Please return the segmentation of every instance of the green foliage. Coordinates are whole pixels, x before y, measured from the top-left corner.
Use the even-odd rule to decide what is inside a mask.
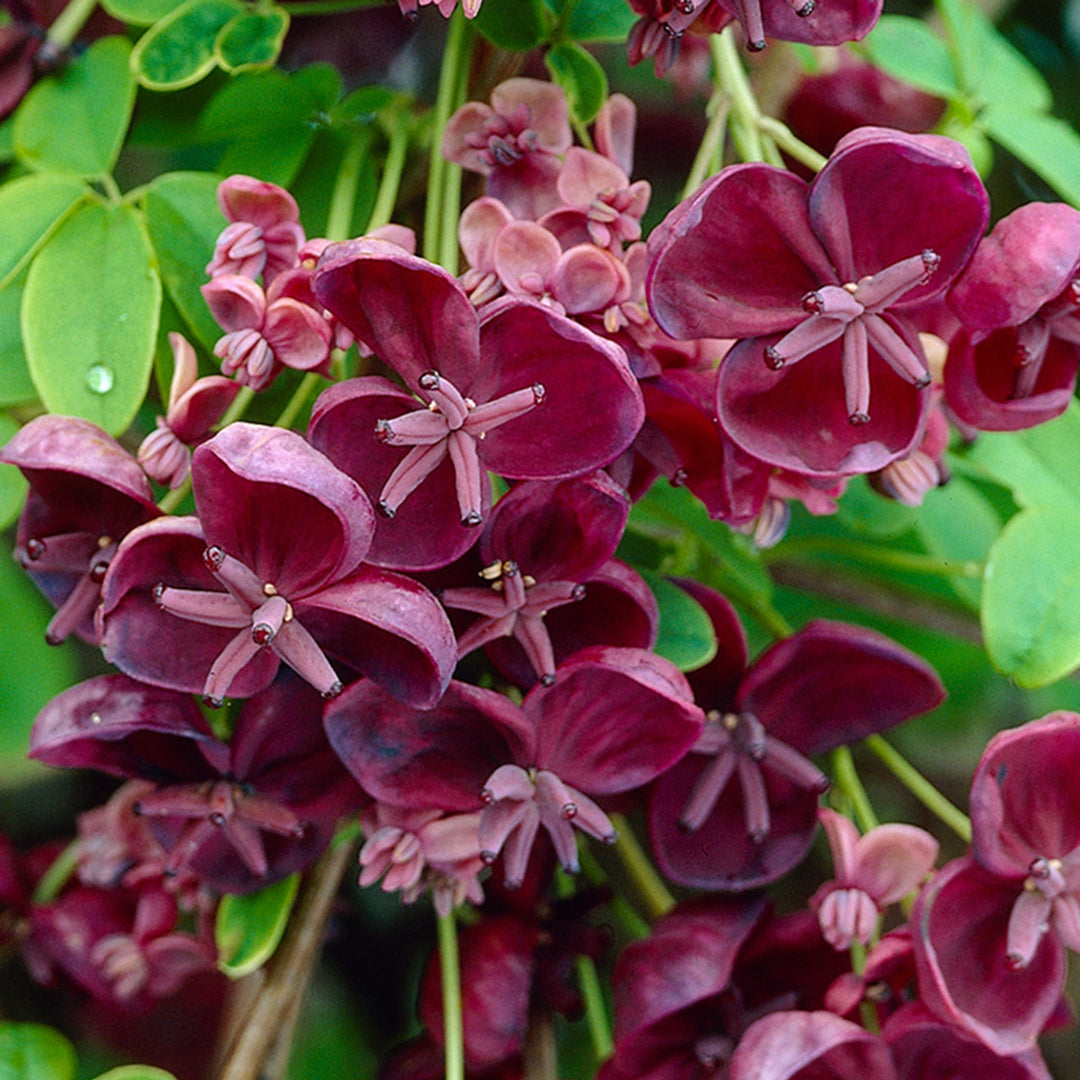
[[[96,1080],[175,1080],[173,1074],[157,1067],[142,1065],[125,1065],[110,1070],[106,1073],[100,1075]]]
[[[653,651],[672,662],[682,670],[687,671],[695,669],[710,661],[716,655],[717,643],[711,622],[703,608],[684,591],[654,571],[642,570],[642,574],[656,598],[660,615],[658,639]]]
[[[473,25],[481,34],[498,47],[513,51],[528,51],[547,41],[552,19],[542,0],[512,0],[512,3],[484,3],[473,20]]]
[[[5,529],[15,522],[19,515],[28,489],[27,483],[18,469],[14,466],[0,463],[0,529]],[[17,432],[20,426],[8,417],[0,415],[0,446],[4,446]]]
[[[283,935],[298,891],[300,875],[294,874],[255,893],[246,895],[228,895],[222,898],[217,914],[215,934],[219,956],[217,966],[231,978],[239,978],[256,970],[272,957]]]
[[[15,116],[13,139],[15,153],[24,164],[39,170],[53,170],[88,177],[103,176],[111,171],[119,154],[130,120],[135,98],[135,86],[129,66],[130,45],[121,37],[108,37],[98,41],[84,54],[57,74],[41,81],[29,93]]]
[[[135,26],[149,26],[168,15],[180,4],[183,0],[102,0],[102,7],[115,18]]]
[[[280,51],[290,20],[287,12],[280,8],[272,7],[264,10],[246,10],[235,16],[221,29],[214,42],[214,55],[222,69],[232,74],[255,69],[268,67],[274,63]]]
[[[19,404],[33,400],[37,394],[27,366],[21,333],[20,314],[26,276],[25,271],[0,291],[0,406]]]
[[[904,16],[883,15],[866,41],[866,48],[875,65],[899,79],[927,93],[948,99],[958,97],[962,91],[957,81],[954,63],[947,46],[922,20]]]
[[[29,370],[43,402],[50,411],[82,417],[117,435],[132,422],[146,393],[152,365],[162,288],[144,223],[135,209],[126,205],[108,206],[94,201],[81,207],[51,236],[31,265],[22,304],[22,326]]]
[[[579,45],[572,42],[562,42],[549,49],[545,56],[545,63],[551,74],[553,81],[562,87],[566,95],[571,115],[584,124],[590,123],[595,117],[608,95],[608,83],[606,74],[596,59]]]
[[[75,1052],[69,1040],[58,1031],[43,1024],[0,1021],[0,1080],[73,1080],[77,1064]]]
[[[30,259],[64,219],[90,193],[81,180],[61,173],[39,173],[18,178],[0,188],[0,291],[26,266]]]
[[[216,40],[218,35],[243,8],[238,0],[187,0],[152,26],[138,41],[131,55],[132,68],[141,85],[154,90],[174,90],[197,83],[216,66]]]

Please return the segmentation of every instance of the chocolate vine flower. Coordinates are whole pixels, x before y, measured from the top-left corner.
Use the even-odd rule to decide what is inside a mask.
[[[945,694],[931,666],[883,636],[861,627],[818,620],[765,651],[749,668],[744,668],[747,646],[737,617],[723,596],[703,585],[680,580],[679,584],[706,609],[713,623],[719,646],[716,659],[689,676],[697,702],[707,709],[705,730],[692,752],[659,779],[653,790],[649,811],[650,838],[660,867],[673,881],[701,888],[744,890],[775,881],[805,857],[815,832],[818,796],[828,785],[827,779],[808,758],[892,726],[939,704]]]
[[[1080,212],[1064,204],[1030,203],[1003,218],[977,248],[969,266],[950,292],[947,302],[966,328],[951,345],[945,369],[945,391],[947,402],[960,421],[982,430],[1013,430],[1030,427],[1059,415],[1071,399],[1080,365]]]
[[[654,596],[638,574],[613,558],[629,513],[629,501],[624,491],[602,471],[591,476],[556,482],[524,481],[504,496],[496,506],[480,543],[482,586],[441,589],[439,596],[445,607],[473,612],[478,616],[459,637],[459,657],[483,645],[499,669],[521,686],[530,686],[538,679],[550,685],[558,664],[585,645],[602,644],[652,648],[659,619]]]
[[[119,674],[99,677],[76,685],[53,699],[37,717],[31,734],[30,757],[57,767],[93,768],[123,778],[150,781],[153,789],[142,791],[129,812],[140,815],[169,854],[162,867],[166,877],[189,872],[218,891],[247,893],[309,865],[330,841],[338,818],[358,804],[360,794],[331,750],[319,725],[322,703],[317,693],[290,673],[283,673],[273,685],[243,704],[236,715],[232,738],[227,745],[214,736],[192,696],[146,685]]]
[[[315,402],[309,434],[312,442],[371,494],[383,517],[370,558],[377,564],[409,569],[431,568],[449,563],[475,542],[491,494],[487,470],[515,479],[555,479],[587,473],[611,460],[629,444],[643,419],[641,397],[621,350],[555,313],[531,303],[503,300],[480,319],[460,283],[440,268],[381,241],[359,240],[327,249],[314,279],[314,291],[322,303],[399,375],[420,400],[379,376],[350,380],[330,388]]]
[[[571,145],[572,138],[565,95],[561,87],[541,80],[519,77],[501,82],[491,93],[491,106],[481,102],[467,102],[450,117],[443,136],[442,152],[446,159],[485,176],[487,192],[507,205],[516,217],[534,220],[559,204],[556,182],[562,156]]]
[[[453,681],[436,707],[422,712],[401,705],[365,679],[353,685],[327,709],[325,721],[331,744],[361,785],[374,798],[404,808],[467,812],[482,809],[478,832],[482,857],[491,863],[503,852],[507,884],[521,883],[538,830],[546,831],[565,870],[578,870],[575,828],[605,842],[615,839],[611,822],[593,799],[641,787],[678,759],[701,731],[701,712],[691,703],[685,679],[672,664],[643,650],[598,647],[582,650],[559,668],[557,682],[549,688],[537,683],[519,707],[501,694]]]
[[[159,515],[150,484],[136,460],[105,432],[86,420],[47,414],[28,422],[0,451],[0,460],[19,468],[31,486],[18,526],[15,556],[57,610],[46,631],[46,640],[57,645],[73,632],[96,645],[101,641],[93,622],[105,573],[121,539],[133,528]]]
[[[164,518],[131,535],[103,586],[103,645],[110,660],[129,675],[157,685],[199,693],[216,702],[228,696],[248,696],[269,685],[283,660],[326,697],[340,692],[342,682],[327,654],[374,678],[405,699],[427,706],[439,698],[457,659],[452,632],[443,610],[426,590],[409,579],[362,565],[372,539],[374,515],[359,486],[293,431],[236,422],[194,451],[192,479],[198,518]]]
[[[861,128],[843,139],[811,186],[787,171],[758,163],[728,167],[675,210],[650,237],[651,270],[647,285],[650,308],[659,325],[675,338],[740,337],[721,365],[717,393],[717,415],[726,432],[747,452],[775,465],[814,475],[871,472],[906,454],[921,436],[929,401],[927,363],[905,309],[942,294],[965,266],[986,225],[989,199],[963,147],[943,137],[906,135],[885,129]]]

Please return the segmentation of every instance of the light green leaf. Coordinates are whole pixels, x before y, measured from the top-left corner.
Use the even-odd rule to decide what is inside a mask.
[[[109,173],[115,163],[130,121],[136,89],[129,66],[130,44],[121,37],[107,37],[96,42],[79,58],[65,67],[60,73],[42,80],[29,93],[15,116],[14,144],[18,158],[33,169],[58,171],[89,177],[97,177]]]
[[[205,268],[213,254],[216,239],[227,223],[217,204],[216,193],[220,179],[215,174],[194,172],[159,175],[148,187],[145,197],[147,227],[156,252],[161,275],[170,297],[186,323],[192,336],[210,350],[223,333],[207,306],[200,290],[206,279]]]
[[[547,37],[549,17],[541,0],[514,0],[509,4],[496,0],[487,0],[472,21],[474,27],[485,37],[495,45],[506,50],[523,52],[531,50],[541,44]]]
[[[71,1080],[75,1076],[77,1061],[73,1045],[60,1032],[43,1024],[0,1021],[0,1080]]]
[[[21,473],[14,465],[0,464],[0,530],[5,529],[18,518],[29,486]],[[19,425],[8,416],[0,414],[0,447],[6,444],[19,430]]]
[[[113,17],[134,26],[149,26],[171,13],[183,0],[102,0],[102,6]]]
[[[694,670],[713,659],[717,650],[717,641],[712,624],[703,607],[682,589],[654,571],[642,570],[640,572],[657,599],[660,615],[658,639],[653,650],[684,671]]]
[[[576,42],[604,42],[621,43],[625,41],[638,16],[632,7],[623,0],[576,0],[570,4],[570,15],[563,27],[567,36]]]
[[[1080,515],[1080,471],[1062,467],[1062,463],[1080,461],[1080,404],[1073,400],[1064,414],[1054,420],[1023,431],[982,433],[973,445],[963,452],[960,460],[1010,489],[1018,507],[1059,507]]]
[[[237,0],[187,0],[168,15],[153,25],[137,42],[131,56],[132,68],[141,84],[151,89],[162,90],[175,90],[199,81],[215,67],[214,45],[219,32],[243,7]]]
[[[270,67],[276,61],[289,25],[289,15],[283,8],[270,7],[262,10],[247,10],[233,17],[220,31],[215,42],[214,50],[217,61],[224,70],[234,74],[242,71]]]
[[[89,204],[74,213],[46,243],[30,267],[22,305],[22,327],[29,371],[48,410],[88,419],[113,434],[120,434],[130,425],[144,397],[151,372],[162,288],[144,225],[134,207]]]
[[[21,304],[27,275],[25,270],[0,292],[0,406],[16,405],[35,400],[38,395],[27,366],[21,331]]]
[[[898,536],[909,529],[914,523],[918,514],[917,510],[882,495],[872,489],[864,476],[856,476],[850,480],[838,505],[836,520],[858,532],[885,539]]]
[[[112,1069],[98,1077],[97,1080],[175,1080],[174,1074],[156,1067],[145,1065],[126,1065]]]
[[[298,891],[300,875],[295,873],[254,894],[223,896],[217,912],[215,936],[219,954],[218,967],[230,977],[236,979],[255,971],[273,956],[284,932]]]
[[[917,515],[916,529],[928,552],[946,562],[959,564],[984,561],[991,546],[1001,531],[1003,521],[989,501],[974,485],[962,477],[954,477],[943,487],[931,489],[926,495]],[[979,609],[981,593],[981,578],[957,574],[948,579],[956,592],[974,609]]]
[[[553,81],[562,87],[566,95],[571,114],[584,124],[592,122],[608,95],[608,85],[606,73],[595,58],[580,46],[572,42],[562,42],[549,49],[545,55],[545,63],[551,73]]]
[[[895,77],[928,93],[948,99],[958,97],[961,93],[948,47],[923,21],[905,16],[883,15],[864,43],[874,64]]]
[[[1080,665],[1080,535],[1075,510],[1053,507],[1041,507],[1023,510],[1009,521],[991,549],[984,576],[982,626],[988,655],[996,668],[1027,688],[1045,685],[1060,678]]]
[[[84,183],[75,177],[58,173],[40,173],[20,177],[0,187],[0,291],[4,288],[21,270],[49,235],[89,192]]]
[[[1002,104],[996,104],[983,109],[978,120],[988,135],[1045,180],[1073,205],[1080,207],[1080,135],[1067,123],[1057,118]]]

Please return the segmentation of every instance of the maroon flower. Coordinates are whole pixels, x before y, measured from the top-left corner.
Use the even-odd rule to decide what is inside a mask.
[[[555,686],[535,685],[519,707],[495,692],[453,681],[438,705],[424,712],[404,707],[366,680],[352,685],[325,713],[330,743],[365,790],[376,799],[404,808],[461,811],[483,810],[479,824],[480,847],[486,862],[504,853],[507,884],[521,883],[539,828],[545,829],[565,870],[576,871],[578,865],[574,827],[606,842],[615,838],[611,822],[593,799],[639,788],[680,757],[700,732],[702,713],[690,702],[687,682],[672,664],[642,650],[595,647],[581,651],[559,668]]]
[[[914,327],[902,313],[903,309],[941,294],[962,270],[983,231],[989,211],[986,193],[962,146],[938,136],[909,136],[885,129],[863,128],[846,136],[811,186],[784,170],[756,164],[729,167],[673,211],[649,240],[652,265],[647,285],[650,307],[659,325],[675,338],[734,337],[742,339],[721,362],[716,405],[721,425],[743,449],[766,462],[810,474],[849,474],[877,470],[908,451],[923,434],[930,376]]]
[[[103,643],[110,660],[132,677],[173,689],[200,692],[212,700],[249,695],[269,685],[282,659],[327,697],[339,692],[342,684],[326,653],[377,679],[407,700],[427,705],[438,699],[456,661],[453,634],[443,611],[427,591],[407,578],[361,565],[371,543],[374,515],[360,487],[294,432],[236,422],[196,450],[191,471],[198,518],[163,518],[132,534],[103,585]]]
[[[716,660],[689,675],[698,702],[708,710],[705,730],[692,752],[659,779],[653,790],[649,812],[650,838],[660,867],[673,881],[701,888],[744,890],[774,881],[802,860],[810,848],[817,819],[817,800],[829,781],[807,758],[882,730],[939,704],[945,694],[931,666],[883,636],[865,628],[816,620],[794,635],[774,645],[745,670],[746,648],[741,626],[727,601],[715,591],[688,581],[679,584],[705,607],[713,622],[719,646]]]
[[[414,570],[446,565],[474,543],[490,496],[487,469],[512,479],[554,479],[583,474],[609,462],[629,444],[643,420],[642,399],[620,349],[543,307],[520,301],[502,300],[481,321],[459,282],[439,268],[382,241],[360,240],[327,249],[315,278],[314,289],[321,302],[417,392],[419,400],[378,376],[352,380],[333,386],[317,400],[310,427],[310,440],[368,491],[389,523],[381,522],[370,559],[378,564]]]
[[[92,621],[101,596],[102,581],[119,542],[132,528],[159,515],[148,480],[135,459],[104,431],[85,420],[46,414],[25,425],[0,452],[0,460],[19,467],[31,486],[18,527],[15,556],[58,610],[46,630],[46,640],[56,645],[73,632],[96,645],[101,641]]]

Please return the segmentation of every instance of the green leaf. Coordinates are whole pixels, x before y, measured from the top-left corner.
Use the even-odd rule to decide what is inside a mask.
[[[15,117],[14,144],[18,157],[32,168],[95,177],[109,173],[116,161],[131,117],[136,89],[129,66],[130,44],[121,37],[107,37],[96,42],[81,56],[56,75],[42,80],[29,93]]]
[[[214,49],[217,61],[224,70],[233,74],[243,71],[272,66],[278,57],[290,21],[288,13],[280,7],[270,7],[262,10],[247,10],[235,16],[222,28],[216,39]]]
[[[693,670],[710,661],[716,655],[717,641],[712,624],[703,607],[679,587],[654,571],[642,570],[640,572],[657,599],[660,616],[658,639],[653,651],[672,662],[683,671]]]
[[[988,655],[996,668],[1026,687],[1045,686],[1080,666],[1080,537],[1075,510],[1055,507],[1041,507],[1023,510],[1009,521],[991,549],[984,576],[982,626]]]
[[[917,519],[918,510],[881,495],[872,489],[863,475],[851,478],[838,505],[836,519],[855,531],[884,539],[898,536],[908,530]]]
[[[102,0],[102,7],[113,17],[134,26],[149,26],[168,15],[180,4],[183,0]]]
[[[14,465],[0,464],[0,530],[5,529],[18,518],[29,486],[21,473]],[[19,425],[10,417],[0,414],[0,446],[4,445],[19,431]]]
[[[58,1031],[43,1024],[0,1021],[0,1080],[73,1080],[77,1065],[75,1050],[67,1038]]]
[[[988,135],[1045,180],[1073,205],[1080,207],[1080,135],[1067,123],[1057,118],[1001,104],[996,104],[983,109],[978,119]]]
[[[632,7],[623,0],[576,0],[569,4],[570,14],[563,26],[564,33],[571,39],[578,42],[604,42],[621,43],[625,41],[638,16]]]
[[[77,178],[58,173],[40,173],[20,177],[0,187],[0,291],[4,288],[21,270],[49,235],[88,193],[85,184]]]
[[[483,4],[472,22],[473,26],[485,37],[495,45],[506,50],[524,52],[536,47],[547,39],[549,17],[541,0],[496,0]]]
[[[915,527],[928,552],[944,561],[952,563],[982,562],[1002,529],[1002,520],[989,501],[972,483],[962,477],[953,477],[945,486],[932,489],[927,493],[919,510]],[[974,609],[978,609],[981,595],[981,580],[977,577],[955,575],[948,579],[954,590]]]
[[[112,1069],[98,1077],[97,1080],[176,1080],[175,1076],[171,1073],[156,1067],[145,1065],[126,1065]]]
[[[552,47],[545,55],[545,63],[551,73],[554,82],[561,86],[566,94],[571,114],[584,124],[590,123],[595,117],[608,95],[608,85],[606,73],[595,58],[580,46],[572,42],[563,42]]]
[[[207,306],[200,289],[206,278],[205,268],[212,256],[216,239],[227,223],[217,204],[216,193],[220,179],[215,174],[195,172],[179,172],[160,175],[147,188],[144,203],[148,230],[156,252],[161,275],[169,295],[195,339],[209,350],[223,334]]]
[[[35,400],[38,396],[27,366],[21,331],[21,307],[26,278],[26,270],[0,291],[0,406],[16,405]]]
[[[243,7],[237,0],[188,0],[156,23],[137,41],[131,56],[132,67],[140,83],[150,89],[173,90],[198,82],[216,66],[214,47],[218,33]]]
[[[928,93],[948,99],[959,97],[961,92],[947,45],[921,20],[899,15],[883,15],[864,43],[874,64],[895,77]]]
[[[300,875],[295,873],[256,893],[245,895],[226,895],[222,899],[217,912],[215,937],[219,954],[218,967],[230,977],[236,979],[257,970],[273,955],[282,937],[298,891]]]
[[[120,434],[130,425],[146,392],[152,364],[162,289],[144,224],[133,206],[88,204],[72,215],[48,241],[30,267],[22,305],[22,324],[29,371],[48,410],[88,419],[113,434]]]
[[[351,92],[333,106],[330,112],[331,122],[334,126],[354,127],[371,123],[382,110],[386,109],[396,102],[402,100],[403,96],[388,87],[376,84],[370,84],[359,87]]]
[[[1062,463],[1080,461],[1080,404],[1073,400],[1064,414],[1054,420],[1023,431],[981,433],[975,443],[960,455],[960,460],[1010,489],[1018,506],[1025,508],[1038,507],[1059,507],[1080,514],[1080,474],[1074,469],[1062,467]]]

